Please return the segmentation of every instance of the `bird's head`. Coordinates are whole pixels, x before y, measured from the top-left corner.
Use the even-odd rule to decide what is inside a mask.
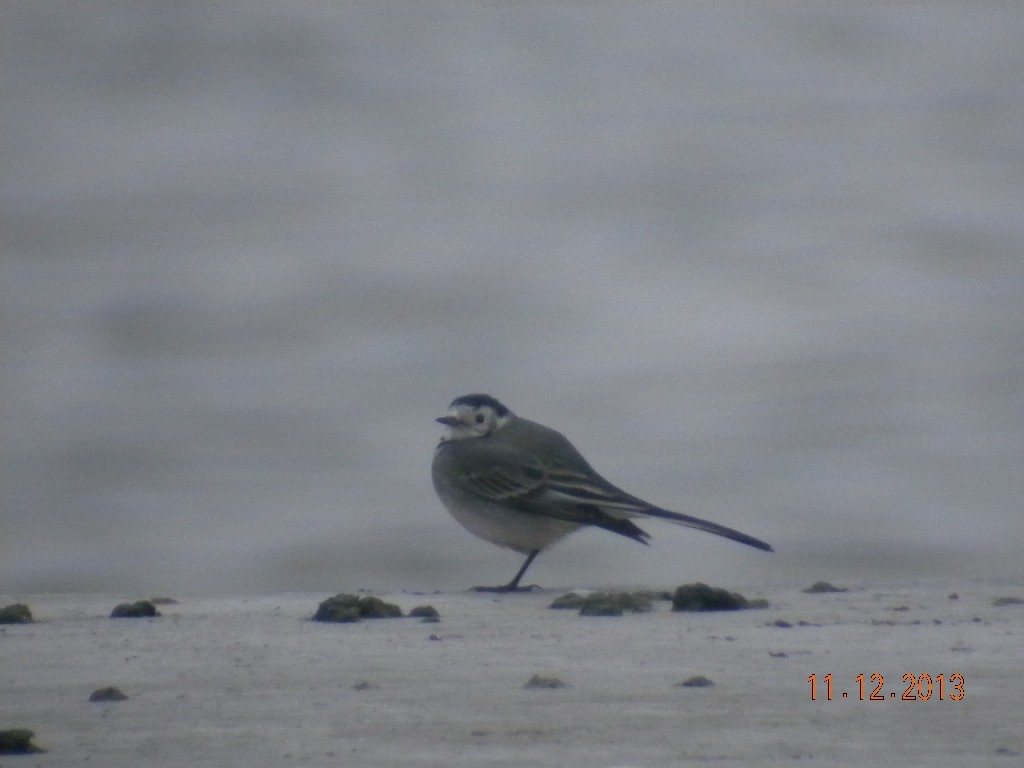
[[[510,410],[493,397],[483,394],[471,394],[458,397],[449,404],[448,414],[435,420],[447,427],[441,441],[455,440],[484,437],[492,434],[507,424],[515,417]]]

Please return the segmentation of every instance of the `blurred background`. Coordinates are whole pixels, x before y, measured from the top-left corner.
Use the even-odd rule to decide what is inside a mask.
[[[773,555],[655,521],[651,549],[601,531],[580,532],[537,560],[530,579],[545,585],[678,584],[698,579],[725,586],[952,576],[1020,579],[1024,525],[1024,6],[1002,2],[865,3],[861,2],[686,3],[224,2],[127,3],[37,1],[0,4],[0,591],[235,592],[356,589],[453,589],[508,580],[522,558],[470,536],[449,517],[433,494],[428,469],[448,401],[463,393],[490,392],[518,413],[560,429],[610,480],[653,502],[738,528],[774,544]]]

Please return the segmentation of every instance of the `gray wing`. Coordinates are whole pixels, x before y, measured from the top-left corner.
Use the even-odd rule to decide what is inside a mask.
[[[625,492],[600,476],[565,437],[553,430],[529,422],[532,440],[539,448],[533,453],[508,447],[518,441],[504,441],[498,444],[476,442],[471,453],[461,455],[455,482],[463,490],[490,501],[507,505],[527,513],[543,515],[580,524],[597,526],[643,543],[651,537],[629,519],[639,517],[655,517],[720,536],[766,551],[772,551],[772,547],[761,540],[720,524],[658,507]],[[518,428],[517,423],[505,428]]]
[[[544,494],[557,504],[593,505],[609,516],[619,519],[642,516],[660,518],[680,525],[714,534],[765,551],[773,551],[772,546],[761,540],[726,526],[696,517],[661,508],[624,492],[595,473],[584,474],[568,470],[551,472]]]
[[[560,461],[545,460],[538,455],[486,446],[476,443],[471,457],[462,457],[452,479],[459,488],[482,499],[508,506],[528,514],[542,515],[582,525],[596,526],[646,544],[649,535],[628,519],[644,513],[651,506],[616,489],[594,473],[578,454],[568,456],[572,462],[583,466],[571,467]]]

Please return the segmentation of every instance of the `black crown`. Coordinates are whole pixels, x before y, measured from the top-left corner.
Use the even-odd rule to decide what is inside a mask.
[[[495,412],[497,416],[502,417],[510,413],[509,409],[493,397],[485,394],[470,394],[458,397],[452,401],[449,407],[454,407],[462,405],[469,406],[473,408],[477,408],[483,406],[488,406]]]

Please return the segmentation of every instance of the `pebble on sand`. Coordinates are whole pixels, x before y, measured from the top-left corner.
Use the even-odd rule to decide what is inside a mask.
[[[322,622],[349,623],[364,619],[397,618],[402,616],[402,612],[398,605],[386,602],[379,597],[371,596],[362,597],[352,594],[340,593],[321,602],[311,620]]]
[[[0,608],[0,624],[11,624],[34,623],[29,607],[21,603],[15,603]]]
[[[88,700],[91,702],[111,702],[127,700],[128,696],[115,686],[107,686],[96,690],[91,693]]]
[[[143,618],[158,617],[161,615],[152,602],[145,600],[141,600],[134,603],[122,603],[115,606],[110,615],[110,618]]]
[[[749,601],[739,593],[733,593],[721,588],[714,588],[699,582],[678,587],[672,595],[672,611],[726,611],[764,607],[768,604],[764,601]]]
[[[838,587],[826,581],[819,581],[802,590],[803,593],[811,594],[832,593],[842,593],[847,591],[847,588],[842,587]]]
[[[681,682],[676,684],[677,686],[684,687],[710,687],[714,685],[713,681],[702,675],[694,675]]]
[[[568,683],[553,675],[548,675],[534,674],[523,687],[526,689],[554,689],[568,687]]]
[[[6,754],[10,755],[21,754],[27,754],[45,752],[45,750],[32,743],[32,739],[35,735],[32,730],[20,728],[0,730],[0,755]]]

